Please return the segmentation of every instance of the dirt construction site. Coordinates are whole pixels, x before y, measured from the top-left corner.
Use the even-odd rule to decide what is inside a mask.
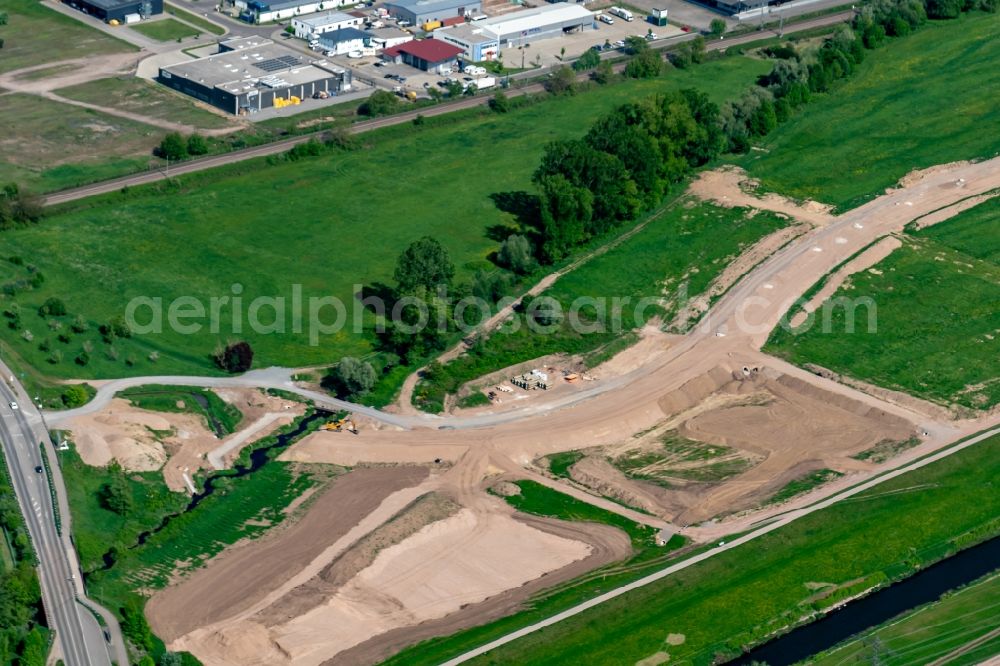
[[[749,205],[786,214],[795,220],[796,233],[746,261],[739,275],[727,274],[713,305],[682,336],[647,327],[636,346],[592,370],[595,381],[577,381],[562,390],[536,391],[529,400],[467,410],[436,419],[413,415],[410,427],[386,424],[375,417],[355,417],[359,433],[313,432],[283,453],[281,459],[306,464],[335,464],[349,468],[313,496],[300,514],[258,540],[235,545],[150,599],[147,609],[152,628],[174,650],[189,650],[207,665],[375,663],[407,645],[509,614],[536,592],[628,556],[631,540],[616,528],[523,515],[490,490],[507,480],[529,479],[651,527],[702,543],[739,532],[1000,422],[997,412],[966,421],[914,398],[862,390],[767,356],[760,351],[770,332],[805,291],[853,257],[850,270],[866,270],[892,247],[875,243],[931,210],[939,221],[962,200],[1000,187],[1000,157],[983,163],[947,165],[916,173],[877,199],[837,217],[821,205],[753,194],[754,184],[733,168],[705,174],[691,186],[691,194],[726,205]],[[110,437],[87,444],[89,461],[129,458],[136,467],[156,465],[167,454],[130,431],[128,447]],[[116,402],[85,425],[124,427],[99,420],[117,419],[157,431],[163,425]],[[784,487],[818,473],[821,483],[776,502]],[[571,452],[576,456],[562,477],[550,470],[551,456]],[[400,404],[394,414],[414,414],[411,406]]]

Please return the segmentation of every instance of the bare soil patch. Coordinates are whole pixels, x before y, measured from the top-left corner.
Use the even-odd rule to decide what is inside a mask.
[[[415,485],[427,477],[428,470],[416,467],[358,469],[338,478],[308,507],[301,519],[260,539],[225,550],[188,578],[156,594],[146,606],[147,617],[158,636],[169,642],[195,629],[223,620],[249,607],[288,580],[354,526],[386,497],[399,489]]]
[[[771,192],[758,195],[759,182],[749,177],[743,169],[735,166],[728,165],[714,170],[701,172],[689,187],[689,192],[697,197],[728,207],[746,206],[784,213],[795,219],[817,226],[825,226],[833,221],[832,206],[813,201],[798,202]]]
[[[719,366],[662,397],[659,403],[667,417],[653,429],[615,444],[587,450],[588,455],[570,468],[572,478],[597,493],[637,506],[680,524],[696,523],[724,513],[736,512],[758,506],[793,479],[825,467],[846,473],[870,468],[870,463],[851,458],[886,441],[905,441],[916,434],[911,422],[849,397],[821,389],[798,378],[760,367],[732,370]]]
[[[377,663],[402,649],[419,641],[439,636],[444,636],[506,616],[520,609],[529,598],[543,590],[573,579],[597,568],[626,558],[631,552],[631,542],[624,532],[610,526],[592,523],[575,523],[544,517],[515,513],[514,519],[539,530],[561,537],[587,543],[591,549],[591,555],[520,586],[497,595],[477,604],[468,606],[443,618],[393,630],[369,640],[339,654],[335,658],[325,662],[326,666],[345,664],[366,664]]]
[[[173,643],[174,648],[190,650],[206,664],[322,664],[343,651],[390,630],[441,618],[574,563],[586,560],[593,550],[589,545],[532,527],[504,513],[480,513],[467,508],[450,517],[427,525],[412,536],[379,552],[373,562],[317,608],[283,623],[262,622],[267,616],[244,619],[214,631],[198,630]]]

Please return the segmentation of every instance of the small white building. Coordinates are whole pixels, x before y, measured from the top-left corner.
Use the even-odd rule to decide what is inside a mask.
[[[342,12],[329,12],[322,14],[316,14],[293,18],[291,23],[296,37],[303,39],[313,39],[324,33],[339,30],[345,28],[361,28],[364,19]]]
[[[371,39],[371,44],[378,49],[384,49],[389,48],[406,43],[413,40],[412,34],[397,28],[389,27],[370,29],[367,32]]]
[[[596,14],[575,3],[557,2],[535,8],[512,12],[493,17],[435,31],[433,37],[462,49],[465,58],[476,62],[495,59],[500,48],[510,48],[546,38],[558,37],[594,27]]]

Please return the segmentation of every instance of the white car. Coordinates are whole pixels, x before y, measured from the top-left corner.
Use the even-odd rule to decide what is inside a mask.
[[[11,410],[18,410],[19,408],[18,404],[13,401],[9,403],[9,405]]]

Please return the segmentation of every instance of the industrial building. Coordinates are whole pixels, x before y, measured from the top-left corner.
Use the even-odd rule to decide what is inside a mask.
[[[355,3],[357,0],[276,0],[272,1],[260,0],[235,0],[235,7],[240,10],[240,18],[246,22],[262,24],[295,17],[306,14],[312,14],[325,9],[333,9]]]
[[[301,39],[313,39],[324,33],[347,28],[360,28],[364,22],[362,18],[341,12],[330,12],[326,13],[293,18],[291,23],[295,36]]]
[[[350,90],[352,81],[351,72],[323,60],[313,60],[264,38],[249,37],[233,39],[220,43],[220,53],[198,59],[160,68],[158,79],[162,84],[234,114],[254,113],[263,109],[294,104],[321,91],[331,94]]]
[[[146,17],[163,13],[163,0],[73,0],[72,4],[83,12],[102,20],[107,21],[114,20],[124,24],[127,15],[138,15]]]
[[[362,51],[365,47],[370,45],[371,38],[369,34],[355,28],[343,28],[320,35],[318,40],[321,48],[330,55],[342,55]]]
[[[473,23],[468,23],[449,28],[436,30],[433,37],[460,48],[465,59],[474,62],[493,60],[497,59],[498,47],[496,33],[490,33],[481,26],[477,26]]]
[[[475,21],[468,24],[436,30],[433,37],[460,48],[465,58],[476,62],[496,59],[498,46],[519,46],[535,40],[559,36],[593,26],[596,17],[594,13],[577,4],[565,2],[560,2],[539,7]]]
[[[482,5],[481,0],[392,0],[384,5],[390,16],[415,26],[419,26],[431,21],[442,21],[453,17],[472,16],[480,14]]]
[[[425,39],[412,41],[383,50],[383,59],[398,63],[403,63],[422,70],[439,74],[445,74],[457,69],[457,56],[462,52],[460,48],[437,39]]]
[[[413,40],[413,34],[391,27],[383,27],[385,28],[370,29],[366,31],[370,37],[372,46],[380,49],[384,49],[406,43]]]

